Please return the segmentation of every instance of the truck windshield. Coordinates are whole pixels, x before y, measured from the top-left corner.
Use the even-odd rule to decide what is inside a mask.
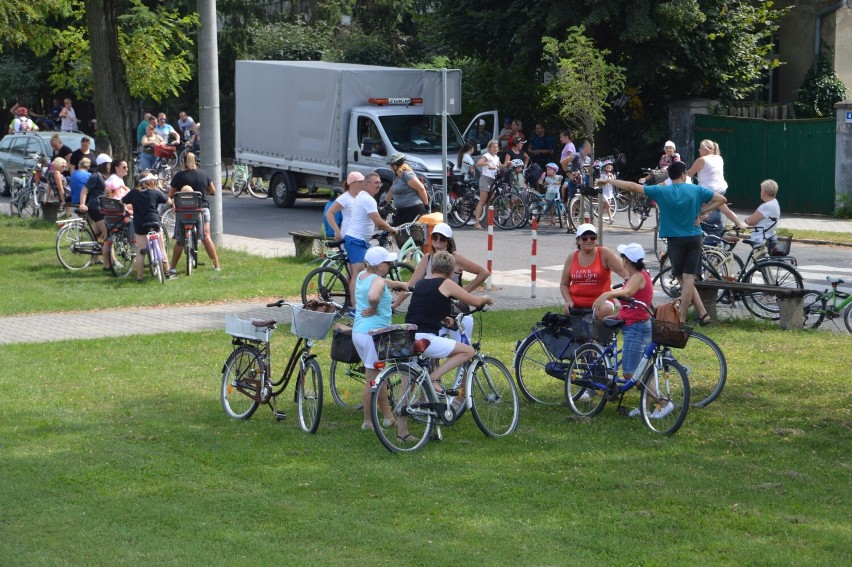
[[[392,144],[397,151],[415,153],[441,153],[441,116],[432,116],[398,115],[396,116],[383,116],[379,119]],[[463,142],[461,135],[453,121],[448,118],[448,131],[447,150],[449,154],[457,154]]]

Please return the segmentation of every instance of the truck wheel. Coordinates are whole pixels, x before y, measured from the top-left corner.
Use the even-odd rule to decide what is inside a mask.
[[[294,205],[297,195],[297,190],[295,178],[290,172],[279,172],[274,175],[270,182],[270,190],[275,205],[280,208],[289,208]]]

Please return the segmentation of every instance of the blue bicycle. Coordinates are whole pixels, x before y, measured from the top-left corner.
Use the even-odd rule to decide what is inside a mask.
[[[575,338],[587,337],[597,341],[584,344],[575,350],[571,363],[551,362],[545,367],[548,374],[560,376],[564,381],[566,401],[572,412],[583,417],[593,417],[601,411],[608,401],[618,401],[618,412],[631,415],[622,405],[624,393],[635,387],[642,390],[638,414],[651,431],[670,436],[680,428],[687,415],[690,401],[690,390],[687,372],[670,354],[669,348],[681,348],[685,346],[691,332],[691,328],[652,320],[652,341],[646,348],[642,359],[633,376],[628,379],[618,377],[621,364],[620,351],[615,331],[623,325],[623,320],[611,319],[589,323],[587,319],[574,317],[571,322]]]

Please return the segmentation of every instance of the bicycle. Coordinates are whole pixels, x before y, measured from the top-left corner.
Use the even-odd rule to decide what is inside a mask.
[[[255,177],[253,174],[253,169],[251,165],[243,164],[233,164],[233,181],[231,185],[231,190],[235,198],[239,197],[242,193],[247,192],[252,196],[259,199],[264,199],[269,197],[269,183],[261,177]]]
[[[455,229],[472,223],[476,206],[479,200],[479,192],[477,180],[466,181],[454,183],[450,192],[446,222]]]
[[[180,219],[184,230],[185,241],[184,241],[186,261],[186,275],[190,276],[194,268],[198,267],[198,246],[199,240],[198,229],[202,222],[202,195],[197,192],[177,192],[173,197],[175,216]]]
[[[805,320],[805,327],[817,328],[825,319],[832,320],[842,317],[847,331],[852,332],[852,294],[838,290],[838,286],[844,283],[844,280],[833,276],[825,276],[831,286],[831,290],[826,289],[822,292],[812,290],[805,293],[803,300]]]
[[[513,366],[519,389],[530,402],[546,405],[565,405],[564,386],[560,376],[551,375],[545,370],[548,364],[554,362],[570,363],[576,350],[589,339],[574,336],[571,323],[571,316],[547,312],[539,323],[534,324],[529,335],[516,343]],[[693,330],[687,344],[678,350],[676,355],[665,353],[675,358],[684,368],[690,382],[692,407],[705,407],[719,397],[725,385],[727,376],[727,361],[721,349],[710,337]]]
[[[161,233],[161,225],[158,223],[146,223],[143,227],[147,232],[147,247],[139,252],[148,260],[149,268],[152,276],[158,280],[163,285],[166,275],[165,265],[166,259],[164,255],[166,247],[162,246]]]
[[[20,178],[14,178],[12,182],[10,208],[11,212],[23,219],[39,218],[42,214],[41,202],[43,203],[47,193],[47,185],[43,179],[44,175],[43,166],[37,164]]]
[[[319,301],[339,305],[340,315],[347,315],[354,306],[349,293],[349,284],[352,276],[341,241],[325,242],[326,249],[337,249],[336,252],[327,253],[321,266],[309,272],[303,281],[301,292],[302,303],[307,303],[311,300]],[[391,265],[387,277],[395,281],[409,281],[415,268],[407,263],[395,260]],[[387,233],[383,232],[376,235],[379,240],[380,245],[387,247],[389,242]],[[394,309],[398,312],[404,312],[407,308],[408,300],[401,303]]]
[[[110,271],[114,277],[128,277],[133,270],[136,254],[135,244],[131,229],[132,217],[127,213],[123,202],[117,199],[103,197],[100,201],[106,227],[106,236],[102,248],[103,257],[110,262]]]
[[[304,306],[293,305],[283,299],[266,305],[272,307],[290,306],[292,310],[291,331],[297,338],[283,373],[277,381],[272,380],[270,337],[277,324],[275,319],[245,321],[234,315],[227,315],[225,331],[232,337],[233,350],[223,365],[220,395],[224,411],[231,418],[244,420],[250,418],[261,404],[269,404],[276,422],[286,418],[286,413],[278,407],[278,398],[286,389],[298,367],[297,379],[294,388],[294,402],[297,406],[299,427],[305,432],[316,433],[322,413],[323,391],[321,369],[311,349],[315,341],[323,339],[327,334],[336,316],[334,312],[329,313],[311,310]]]
[[[75,208],[75,213],[82,216],[56,221],[58,227],[55,245],[57,257],[61,265],[67,270],[76,271],[89,267],[93,263],[93,258],[102,255],[102,245],[97,241],[89,218],[87,214]]]
[[[376,366],[383,368],[373,384],[370,404],[371,418],[374,430],[382,445],[391,452],[414,452],[426,445],[434,435],[435,440],[441,440],[441,425],[453,426],[469,408],[478,427],[488,437],[502,437],[515,431],[519,417],[519,403],[514,383],[508,370],[500,361],[481,352],[481,342],[472,343],[476,353],[472,359],[457,369],[452,386],[438,394],[430,378],[430,362],[421,355],[426,346],[422,341],[414,341],[416,325],[394,325],[372,332],[380,362]],[[387,397],[395,421],[404,420],[409,432],[403,437],[399,437],[396,426],[384,427],[384,416],[380,406],[380,397]],[[466,334],[462,320],[467,313],[459,313],[454,320],[465,338]],[[478,326],[481,341],[482,330],[482,318],[480,314]],[[462,403],[456,399],[460,396],[465,396]],[[483,312],[481,307],[471,313]]]
[[[573,330],[576,336],[586,335],[605,345],[589,342],[579,347],[567,369],[559,362],[547,366],[548,372],[559,373],[564,381],[566,400],[571,411],[580,417],[593,417],[601,411],[608,401],[618,401],[618,410],[622,415],[628,412],[622,405],[624,393],[635,387],[641,390],[639,413],[645,425],[653,432],[668,435],[675,433],[681,426],[687,415],[690,401],[690,384],[685,370],[675,359],[666,356],[666,347],[679,348],[685,345],[689,338],[691,328],[652,319],[652,341],[645,349],[643,356],[633,376],[629,379],[619,378],[618,344],[614,331],[625,324],[623,320],[613,319],[595,321],[590,329],[586,320],[580,318]],[[650,307],[634,299],[635,304],[643,306],[650,312]],[[655,409],[651,412],[652,402]]]
[[[784,256],[770,256],[765,239],[761,241],[743,240],[753,247],[745,263],[739,268],[739,260],[733,252],[733,246],[739,238],[728,248],[729,243],[723,245],[722,242],[728,242],[722,237],[718,246],[704,247],[700,264],[700,274],[696,276],[698,280],[710,279],[743,282],[758,285],[804,288],[802,277],[795,268],[795,258],[789,256],[789,247],[780,251]],[[716,299],[718,303],[734,305],[738,301],[742,301],[748,311],[756,317],[769,320],[777,320],[781,316],[776,296],[754,292],[741,292],[721,291]],[[680,284],[672,274],[672,270],[667,257],[664,257],[660,272],[654,279],[655,284],[659,281],[664,292],[671,297],[680,297]],[[756,227],[752,230],[764,230]],[[740,271],[732,273],[736,268]]]

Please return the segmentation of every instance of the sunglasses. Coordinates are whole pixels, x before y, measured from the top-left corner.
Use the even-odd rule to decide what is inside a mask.
[[[449,240],[447,237],[441,234],[437,233],[433,233],[431,236],[432,241],[433,240],[437,240],[441,242],[445,242]]]
[[[597,235],[592,234],[590,235],[585,235],[578,238],[584,242],[589,241],[596,241],[597,239]]]

